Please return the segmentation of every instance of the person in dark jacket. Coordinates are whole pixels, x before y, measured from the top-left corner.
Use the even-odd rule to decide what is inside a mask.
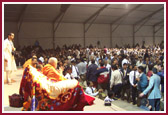
[[[95,76],[95,72],[96,72],[98,67],[95,63],[95,61],[93,58],[91,61],[91,65],[88,66],[86,76],[86,80],[88,81],[92,81],[94,85],[94,87],[97,87],[97,77]]]
[[[123,85],[122,89],[121,98],[122,100],[127,99],[128,102],[130,102],[130,86],[129,77],[130,69],[128,69],[127,63],[124,63],[122,69],[121,67],[121,71],[123,75],[122,80],[122,85],[123,83],[122,87]],[[125,97],[125,92],[127,95],[126,99]]]
[[[100,68],[97,70],[95,74],[97,78],[98,85],[98,89],[103,89],[103,90],[107,89],[107,88],[109,81],[109,73],[108,69],[104,66],[104,62],[101,62],[100,64]]]
[[[148,49],[147,48],[144,56],[144,60],[147,60],[145,59],[150,57],[149,56]]]

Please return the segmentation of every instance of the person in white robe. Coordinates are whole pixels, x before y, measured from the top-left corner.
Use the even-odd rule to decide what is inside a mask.
[[[8,36],[9,37],[4,40],[4,49],[3,47],[4,55],[4,72],[6,75],[5,74],[6,78],[6,82],[9,84],[11,84],[12,80],[11,81],[11,76],[13,71],[17,70],[15,59],[13,54],[11,53],[13,52],[17,49],[15,48],[13,43],[12,41],[14,38],[14,33],[9,33]]]

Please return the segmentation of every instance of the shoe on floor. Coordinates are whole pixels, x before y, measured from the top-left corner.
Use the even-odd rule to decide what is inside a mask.
[[[117,100],[120,98],[115,97],[112,99]]]

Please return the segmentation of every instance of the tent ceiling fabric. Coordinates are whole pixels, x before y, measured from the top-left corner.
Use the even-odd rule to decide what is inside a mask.
[[[24,16],[23,21],[36,22],[52,22],[56,16],[60,13],[61,4],[28,4]],[[105,5],[103,4],[71,4],[69,8],[67,10],[62,21],[62,22],[67,23],[82,23],[85,21],[96,12]],[[106,7],[106,8],[102,10],[97,18],[94,22],[94,23],[105,24],[109,24],[119,17],[123,15],[138,5],[139,4],[111,4]],[[131,25],[147,16],[156,11],[164,6],[163,4],[143,4],[142,6],[138,8],[134,11],[124,18],[121,24],[126,24]],[[25,4],[5,4],[4,7],[4,20],[7,21],[15,21],[17,22],[19,18],[23,8],[25,7]],[[164,12],[163,10],[153,15],[151,19],[144,24],[147,25],[153,25],[162,20],[164,20]],[[121,22],[119,20],[116,24]],[[88,21],[91,22],[91,21],[92,20]]]

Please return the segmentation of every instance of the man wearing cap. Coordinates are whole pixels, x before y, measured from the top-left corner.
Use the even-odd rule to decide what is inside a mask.
[[[124,59],[122,61],[122,68],[124,63],[129,64],[130,64],[129,59],[128,61],[128,56],[126,55],[124,55]]]
[[[159,111],[160,109],[160,104],[161,92],[159,88],[160,86],[160,78],[157,74],[157,69],[155,68],[153,68],[153,76],[150,78],[149,85],[139,96],[142,97],[145,95],[147,95],[148,92],[151,91],[148,97],[149,103],[152,107],[152,111]]]

